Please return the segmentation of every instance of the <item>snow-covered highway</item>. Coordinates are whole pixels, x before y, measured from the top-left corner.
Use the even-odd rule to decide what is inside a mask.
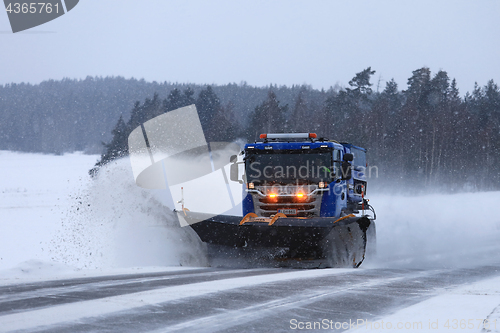
[[[316,329],[346,330],[346,323],[356,323],[364,331],[366,323],[377,324],[385,317],[399,310],[421,302],[448,294],[456,294],[457,286],[468,285],[489,279],[490,289],[483,291],[480,304],[484,304],[482,317],[473,319],[486,319],[500,302],[500,265],[473,268],[417,270],[399,269],[334,269],[312,270],[284,269],[216,269],[208,268],[172,270],[160,272],[77,278],[0,286],[0,331],[61,332],[214,332],[284,332],[305,329],[316,322]],[[399,318],[397,322],[422,322],[422,327],[417,331],[425,331],[428,321],[440,320],[443,326],[446,319],[458,319],[444,317],[443,309],[436,308],[431,311],[433,315],[426,320],[409,315],[405,318]],[[479,304],[467,302],[467,297],[462,295],[459,306],[465,311],[476,311]],[[474,321],[474,331],[478,332],[483,326]],[[490,288],[495,282],[498,287],[496,291]]]

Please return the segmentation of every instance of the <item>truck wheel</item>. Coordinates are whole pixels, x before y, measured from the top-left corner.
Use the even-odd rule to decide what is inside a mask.
[[[323,255],[326,267],[350,267],[357,268],[364,261],[366,246],[366,235],[367,225],[362,220],[359,224],[357,221],[347,225],[335,226],[323,241],[322,243]],[[368,220],[368,225],[370,224]]]

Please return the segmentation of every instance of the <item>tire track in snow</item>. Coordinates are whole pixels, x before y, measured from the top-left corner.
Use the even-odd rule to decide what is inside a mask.
[[[67,280],[49,283],[50,287],[46,287],[38,285],[23,285],[0,288],[0,315],[7,314],[62,304],[72,303],[86,300],[104,298],[170,286],[175,286],[200,282],[231,278],[243,276],[249,276],[273,273],[277,271],[272,269],[230,270],[200,269],[202,270],[164,273],[155,273],[150,277],[122,276],[93,278],[73,280]]]
[[[342,322],[356,321],[357,319],[374,320],[388,311],[418,303],[440,293],[440,289],[454,284],[461,285],[477,280],[482,280],[492,275],[499,275],[498,267],[489,267],[481,267],[479,271],[467,269],[453,269],[418,271],[412,271],[406,272],[400,276],[390,277],[395,272],[378,270],[378,274],[361,276],[372,280],[366,281],[353,279],[352,284],[334,284],[329,288],[305,288],[294,294],[266,302],[237,309],[226,308],[218,313],[183,322],[149,332],[155,333],[187,331],[192,332],[226,332],[251,331],[290,331],[290,319],[302,316],[305,321],[319,321],[326,319]],[[313,280],[308,280],[313,287],[317,283]],[[291,290],[298,291],[298,287]]]
[[[499,274],[499,266],[484,266],[477,269],[406,270],[370,269],[280,270],[271,273],[188,284],[56,306],[4,316],[0,316],[0,331],[20,330],[44,332],[128,332],[149,331],[166,332],[175,330],[208,332],[213,331],[235,332],[244,331],[289,331],[290,325],[289,320],[293,318],[312,321],[324,318],[334,319],[339,321],[360,318],[374,319],[396,309],[414,304],[433,296],[442,288],[455,284],[462,284]]]
[[[321,301],[326,298],[330,298],[357,290],[391,284],[397,281],[408,278],[406,277],[398,277],[394,278],[382,278],[361,283],[348,287],[328,289],[323,288],[316,290],[309,290],[306,292],[295,294],[289,297],[281,298],[260,304],[253,305],[242,309],[228,311],[220,314],[199,318],[200,319],[185,322],[165,328],[148,332],[151,333],[191,332],[214,332],[240,325],[253,321],[257,318],[263,318],[271,313],[275,314],[279,312],[281,313],[291,309],[306,306],[313,303]],[[421,274],[415,275],[420,276]]]
[[[18,294],[26,292],[32,292],[49,288],[68,287],[79,285],[105,281],[116,281],[136,279],[160,276],[191,274],[198,272],[204,272],[215,269],[205,268],[199,268],[197,269],[191,269],[174,271],[156,272],[148,273],[126,274],[106,275],[98,276],[75,278],[71,278],[37,282],[29,281],[24,283],[8,284],[0,286],[0,300],[4,299],[5,296]]]
[[[334,298],[335,294],[347,296],[349,292],[355,292],[361,288],[374,288],[378,285],[384,285],[389,281],[405,280],[414,275],[419,278],[430,273],[418,271],[393,271],[387,270],[385,274],[371,270],[334,269],[332,270],[317,270],[289,272],[285,273],[288,277],[284,279],[277,279],[277,274],[269,277],[262,277],[267,280],[256,283],[252,278],[246,283],[237,288],[222,289],[215,293],[203,293],[194,297],[181,298],[140,308],[115,313],[99,318],[91,318],[82,320],[79,324],[68,324],[57,327],[51,326],[42,331],[54,333],[59,332],[94,332],[107,331],[136,332],[157,329],[161,332],[166,327],[174,326],[183,331],[196,331],[197,324],[201,324],[199,331],[209,331],[210,326],[204,326],[219,320],[219,329],[229,326],[223,321],[234,316],[234,320],[227,320],[233,325],[239,324],[239,318],[243,317],[250,321],[260,320],[260,315],[256,316],[255,311],[263,317],[289,310],[306,306],[314,302],[319,302]],[[235,310],[222,317],[216,316],[229,310]],[[225,284],[231,284],[235,282],[231,280],[221,281]],[[246,313],[242,316],[238,316],[238,311]],[[207,320],[211,315],[216,317]],[[308,299],[301,301],[304,296]],[[246,331],[246,329],[241,329],[237,331]]]

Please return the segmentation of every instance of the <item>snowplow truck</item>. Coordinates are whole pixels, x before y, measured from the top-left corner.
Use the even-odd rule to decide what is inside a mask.
[[[230,157],[230,180],[241,183],[243,189],[242,216],[218,215],[203,220],[199,213],[179,212],[179,216],[186,220],[204,242],[223,246],[253,248],[277,248],[284,249],[279,258],[303,261],[313,261],[320,267],[358,267],[363,261],[368,248],[375,248],[375,211],[366,198],[367,178],[366,149],[351,144],[338,142],[318,137],[315,133],[269,133],[260,135],[260,140],[253,143],[246,144],[240,153]],[[190,218],[201,222],[191,223]]]

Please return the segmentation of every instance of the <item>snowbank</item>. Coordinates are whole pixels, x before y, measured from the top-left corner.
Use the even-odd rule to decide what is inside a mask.
[[[205,251],[201,242],[192,230],[180,227],[174,215],[165,204],[166,191],[145,190],[136,186],[133,180],[129,161],[125,158],[103,167],[95,180],[73,197],[73,201],[61,223],[61,228],[52,242],[51,250],[54,254],[54,259],[77,267],[86,268],[148,266],[201,266],[206,265]]]

